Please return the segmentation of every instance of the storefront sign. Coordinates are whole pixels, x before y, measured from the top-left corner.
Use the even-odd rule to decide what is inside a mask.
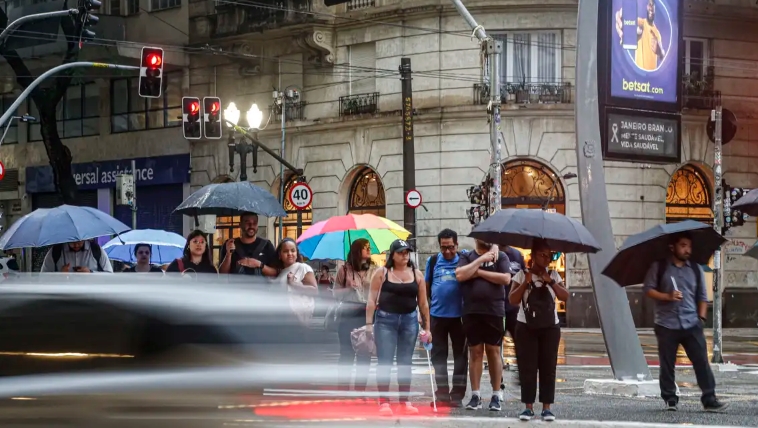
[[[612,112],[607,112],[606,133],[604,158],[613,160],[647,162],[652,163],[680,163],[680,119],[675,115],[666,117],[656,113],[634,112],[628,111],[624,113]]]
[[[136,167],[135,177],[137,186],[185,183],[189,182],[190,172],[190,154],[177,155],[135,159]],[[116,178],[119,174],[131,174],[131,159],[118,160],[76,164],[72,165],[73,174],[80,190],[89,190],[103,188],[115,188]],[[55,191],[52,168],[48,165],[36,167],[26,167],[26,193],[42,193]]]
[[[613,100],[612,104],[633,107],[633,105],[624,103],[624,100],[678,105],[681,84],[680,73],[679,46],[681,33],[680,28],[680,0],[612,0],[612,7],[610,19],[610,94]]]

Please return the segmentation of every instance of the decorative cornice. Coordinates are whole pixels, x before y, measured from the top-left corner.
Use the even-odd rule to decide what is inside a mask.
[[[336,60],[336,48],[333,43],[335,39],[332,30],[325,28],[316,28],[302,33],[293,40],[296,46],[310,54],[306,58],[310,64],[317,66],[333,66]]]

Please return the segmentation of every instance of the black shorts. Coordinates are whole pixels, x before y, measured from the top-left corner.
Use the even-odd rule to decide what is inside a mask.
[[[480,314],[464,315],[462,319],[464,332],[469,346],[477,346],[483,344],[495,346],[499,346],[502,344],[504,333],[503,317]]]

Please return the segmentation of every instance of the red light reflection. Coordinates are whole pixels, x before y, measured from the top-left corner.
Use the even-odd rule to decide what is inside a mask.
[[[211,112],[214,113],[218,112],[220,109],[220,104],[217,102],[213,102],[211,106]]]
[[[343,420],[364,420],[385,419],[387,418],[379,415],[379,407],[376,401],[350,400],[320,400],[318,401],[297,401],[263,404],[254,406],[254,413],[258,416],[280,418],[290,420],[328,421]],[[446,407],[438,407],[436,414],[428,402],[414,403],[419,412],[415,415],[407,415],[403,413],[403,406],[393,403],[394,418],[411,418],[441,416],[448,416],[451,409]]]
[[[199,112],[200,108],[199,103],[197,102],[192,102],[190,105],[190,113],[194,114]]]

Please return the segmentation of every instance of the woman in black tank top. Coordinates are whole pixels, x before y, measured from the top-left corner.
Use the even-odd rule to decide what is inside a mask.
[[[391,416],[393,412],[390,406],[388,396],[391,370],[394,357],[397,353],[397,364],[398,388],[400,395],[401,411],[406,414],[418,414],[418,409],[412,406],[408,396],[410,391],[412,358],[419,331],[417,306],[422,316],[423,327],[431,342],[429,327],[429,310],[424,276],[410,260],[410,246],[404,240],[395,240],[390,247],[390,255],[386,267],[377,271],[372,278],[366,313],[367,330],[374,332],[378,363],[377,372],[377,386],[382,395],[380,399],[380,415]]]

